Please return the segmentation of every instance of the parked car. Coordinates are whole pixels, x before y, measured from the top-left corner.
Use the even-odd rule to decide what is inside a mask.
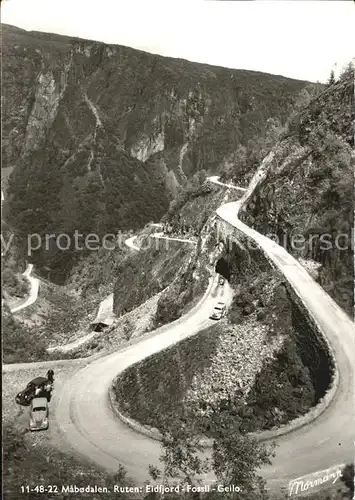
[[[35,387],[31,386],[27,387],[22,391],[17,394],[15,400],[17,404],[24,406],[28,406],[35,395]]]
[[[225,314],[226,310],[226,305],[222,302],[217,302],[217,304],[215,305],[211,315],[210,314],[210,319],[220,320]]]
[[[221,286],[223,286],[225,284],[225,280],[223,276],[219,276],[218,280],[218,284]]]
[[[50,395],[52,388],[52,386],[46,377],[37,377],[29,382],[24,390],[18,393],[15,399],[16,403],[24,406],[28,406],[31,402],[34,397],[40,395],[43,397],[47,397],[48,401],[50,399]]]
[[[30,431],[40,430],[44,430],[48,429],[49,424],[48,419],[48,403],[47,398],[43,397],[36,397],[32,399],[30,409],[30,423],[29,425]]]

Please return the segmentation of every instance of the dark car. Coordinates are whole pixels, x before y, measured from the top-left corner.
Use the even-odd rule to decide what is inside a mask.
[[[220,275],[218,279],[218,283],[221,287],[222,286],[225,284],[225,280],[223,276]]]
[[[15,399],[17,404],[24,406],[28,406],[34,397],[35,395],[35,387],[30,386],[32,387],[27,387],[22,391],[17,394]]]
[[[24,406],[28,406],[36,395],[36,390],[39,389],[40,395],[43,397],[47,397],[48,401],[50,398],[50,394],[51,390],[47,390],[46,387],[49,387],[50,384],[47,378],[43,377],[37,377],[29,382],[24,390],[18,393],[15,399],[16,403]]]
[[[44,386],[45,385],[49,383],[49,380],[45,377],[36,377],[27,384],[27,387],[31,386],[29,385],[33,385],[36,387]]]

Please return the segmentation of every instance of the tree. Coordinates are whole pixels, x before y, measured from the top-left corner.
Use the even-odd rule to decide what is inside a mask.
[[[232,408],[227,405],[224,410],[220,408],[212,408],[208,418],[202,416],[192,409],[179,416],[175,414],[169,416],[160,427],[163,431],[162,448],[163,452],[160,458],[163,465],[163,484],[168,484],[169,480],[178,478],[182,484],[198,485],[200,474],[207,472],[213,472],[219,480],[219,484],[226,486],[237,486],[242,490],[229,493],[223,493],[223,498],[243,500],[264,500],[268,498],[265,487],[265,482],[257,473],[257,469],[266,464],[271,464],[272,448],[268,449],[249,436],[241,433],[239,429],[241,420],[234,412]],[[207,435],[212,437],[213,445],[211,458],[200,458],[203,450],[200,444],[200,435]],[[160,473],[156,468],[150,465],[150,474],[152,478],[158,478]],[[215,498],[214,494],[205,496],[207,498]]]
[[[225,498],[249,500],[252,498],[263,500],[268,498],[265,487],[265,482],[257,473],[257,469],[266,464],[271,464],[270,458],[273,454],[273,447],[268,449],[254,438],[240,432],[240,420],[234,413],[230,407],[225,410],[217,409],[213,411],[209,419],[210,433],[213,437],[212,466],[214,472],[219,480],[219,482],[225,486],[237,486],[242,490],[238,492],[225,493]]]
[[[346,485],[349,490],[350,495],[350,499],[354,497],[354,479],[355,481],[354,472],[354,463],[350,464],[349,464],[343,469],[342,474],[341,481]]]
[[[327,85],[330,86],[334,84],[336,82],[334,70],[332,68],[329,79],[328,80]]]
[[[149,471],[151,477],[156,479],[161,476],[164,485],[173,479],[179,479],[182,484],[199,484],[198,475],[208,471],[209,463],[208,459],[201,459],[199,456],[203,449],[199,443],[199,439],[194,431],[193,426],[184,419],[174,415],[169,418],[163,423],[162,440],[162,454],[159,458],[163,465],[163,472],[150,464]]]
[[[247,170],[247,149],[245,146],[239,145],[238,148],[227,157],[221,172],[221,176],[222,180],[230,180],[236,177],[238,179],[243,177]]]
[[[294,105],[294,111],[298,112],[302,109],[306,108],[309,104],[312,98],[310,92],[307,88],[305,88],[300,91],[295,100]]]
[[[352,86],[353,88],[354,84],[354,81],[355,61],[351,61],[341,73],[339,77],[339,82],[349,82]]]
[[[268,151],[274,146],[282,133],[285,130],[281,122],[278,118],[271,118],[269,119],[268,119],[266,124],[265,141],[265,154],[262,156],[265,156]]]

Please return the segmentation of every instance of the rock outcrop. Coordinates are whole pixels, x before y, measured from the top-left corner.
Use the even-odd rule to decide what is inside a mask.
[[[317,266],[317,280],[330,295],[351,315],[353,310],[353,272],[354,266],[353,243],[353,215],[354,137],[351,132],[354,121],[354,70],[350,68],[335,83],[327,87],[306,106],[293,114],[286,130],[271,153],[265,174],[245,206],[241,218],[258,231],[270,236],[303,262],[315,262]]]

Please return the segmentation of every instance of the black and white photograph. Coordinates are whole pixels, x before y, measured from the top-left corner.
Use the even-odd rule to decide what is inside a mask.
[[[3,499],[9,500],[354,500],[355,418],[354,238],[355,96],[355,2],[344,0],[99,0],[3,0],[1,9],[1,214]]]

